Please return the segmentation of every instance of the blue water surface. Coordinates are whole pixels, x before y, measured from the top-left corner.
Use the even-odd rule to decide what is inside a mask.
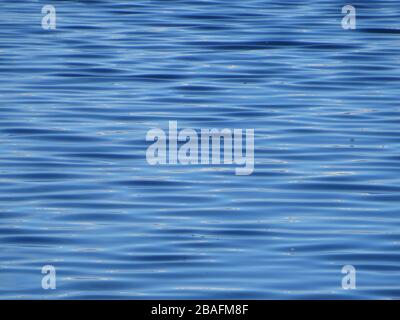
[[[202,299],[400,299],[400,6],[398,0],[366,1],[299,0],[295,1],[236,0],[96,0],[88,1],[0,1],[0,299]],[[146,133],[153,128],[167,128],[169,121],[178,121],[179,128],[255,128],[255,172],[250,176],[236,176],[231,166],[150,166],[146,160]],[[42,30],[42,7],[47,4],[56,6],[57,30]],[[342,7],[349,3],[357,9],[357,30],[342,29]],[[41,270],[47,264],[57,268],[57,289],[43,290]],[[342,290],[342,266],[349,265],[356,267],[356,290]]]

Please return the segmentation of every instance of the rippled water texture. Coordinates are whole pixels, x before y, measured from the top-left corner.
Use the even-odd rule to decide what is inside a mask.
[[[400,174],[400,110],[399,106],[400,54],[400,10],[399,1],[319,1],[209,0],[63,1],[0,1],[0,24],[0,298],[127,298],[131,299],[160,298],[327,299],[400,298]],[[236,176],[230,166],[149,166],[146,161],[146,132],[154,127],[167,128],[169,120],[177,120],[180,128],[255,128],[256,168],[251,176]],[[44,4],[53,4],[57,11],[57,30],[42,30],[42,8]],[[357,30],[343,30],[341,8],[348,3],[357,8]],[[57,271],[57,290],[42,290],[42,266],[53,265]],[[357,271],[357,290],[342,290],[342,266],[353,265]]]

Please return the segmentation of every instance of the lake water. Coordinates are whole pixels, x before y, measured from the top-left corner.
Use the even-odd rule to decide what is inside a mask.
[[[311,1],[220,0],[50,1],[1,1],[0,12],[0,298],[67,299],[155,299],[309,299],[400,299],[400,10],[399,1]],[[179,128],[255,128],[255,172],[248,176],[236,176],[231,166],[150,166],[146,160],[146,133],[153,128],[168,128],[168,121],[177,121]],[[349,3],[357,9],[357,30],[342,29],[342,7]],[[47,4],[55,5],[57,30],[42,30],[42,7]],[[341,269],[348,264],[356,269],[356,290],[343,290]],[[57,289],[44,290],[41,283],[45,264],[56,268]]]

